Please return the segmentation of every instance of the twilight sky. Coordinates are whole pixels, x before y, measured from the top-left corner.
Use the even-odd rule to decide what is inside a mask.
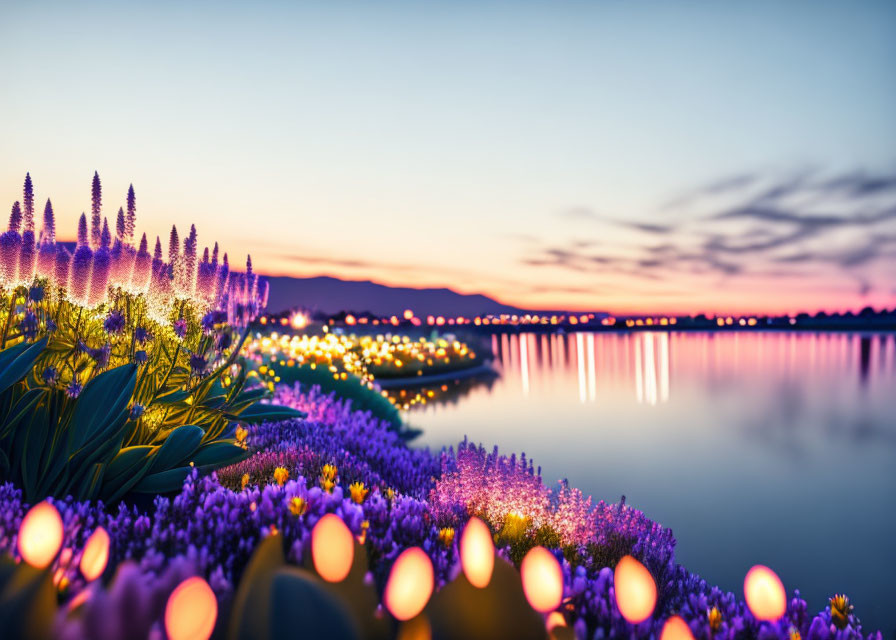
[[[258,269],[269,274],[331,275],[413,286],[449,286],[463,292],[482,292],[519,306],[627,311],[793,311],[896,304],[896,3],[885,1],[692,1],[478,2],[25,2],[0,6],[0,193],[7,204],[20,198],[24,172],[31,171],[39,201],[52,197],[63,236],[74,237],[77,214],[89,208],[90,180],[96,169],[103,179],[106,212],[112,219],[131,181],[137,192],[139,229],[162,235],[176,222],[183,233],[195,221],[201,245],[218,239],[233,256],[250,252]]]

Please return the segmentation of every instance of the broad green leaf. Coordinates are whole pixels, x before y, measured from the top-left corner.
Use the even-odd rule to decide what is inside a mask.
[[[217,468],[235,463],[243,459],[248,456],[248,452],[233,441],[219,440],[204,445],[197,450],[190,460],[197,467]]]
[[[303,412],[289,407],[278,405],[262,404],[258,403],[244,410],[237,415],[236,420],[251,424],[257,424],[263,422],[275,422],[289,419],[304,418],[307,414]]]
[[[132,490],[137,493],[152,493],[156,494],[171,493],[181,489],[186,478],[191,471],[191,467],[185,466],[147,475],[143,477],[141,481],[134,486]]]
[[[195,425],[183,425],[172,430],[167,437],[154,457],[148,473],[152,474],[166,470],[181,464],[187,463],[200,444],[205,433],[203,429]]]
[[[33,367],[38,357],[45,348],[48,339],[46,336],[32,344],[22,343],[0,352],[0,392],[4,391],[24,377]]]
[[[121,366],[99,374],[85,386],[77,401],[74,413],[72,428],[72,449],[77,450],[101,433],[126,409],[135,385],[137,367],[133,364]]]

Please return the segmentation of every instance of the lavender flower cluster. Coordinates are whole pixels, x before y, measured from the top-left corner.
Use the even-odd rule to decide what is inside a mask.
[[[157,236],[153,253],[149,251],[145,232],[135,248],[136,197],[132,185],[127,193],[127,212],[122,206],[118,210],[114,239],[107,218],[102,216],[102,189],[98,174],[93,177],[91,219],[82,213],[78,226],[77,244],[72,253],[56,239],[55,213],[49,198],[44,209],[42,230],[36,234],[34,192],[31,177],[27,173],[24,184],[22,205],[17,201],[13,204],[7,231],[0,234],[0,288],[9,289],[32,285],[35,278],[49,282],[58,290],[64,290],[69,300],[82,306],[93,307],[108,300],[109,289],[119,288],[133,294],[148,294],[161,308],[174,299],[191,299],[206,307],[224,311],[229,325],[243,326],[256,317],[265,306],[267,299],[267,283],[254,275],[250,256],[245,273],[231,272],[226,252],[220,259],[217,242],[211,251],[206,247],[199,259],[197,233],[194,225],[181,245],[176,227],[172,227],[166,263],[163,257],[162,242]]]
[[[838,595],[819,615],[810,616],[806,602],[795,592],[784,617],[776,623],[758,623],[741,600],[712,586],[673,562],[674,537],[624,502],[594,504],[563,482],[554,492],[544,487],[539,472],[526,457],[504,456],[464,442],[457,449],[434,453],[410,449],[386,425],[330,395],[295,388],[280,390],[277,401],[308,412],[308,419],[251,427],[237,436],[259,452],[245,462],[204,478],[194,471],[175,498],[157,497],[148,510],[122,504],[117,511],[107,511],[102,504],[55,500],[66,527],[65,548],[77,553],[96,526],[106,527],[112,541],[112,562],[127,579],[125,585],[88,599],[86,615],[76,619],[60,618],[60,637],[115,637],[95,628],[104,617],[120,625],[141,625],[141,637],[159,629],[160,603],[181,577],[194,572],[206,578],[224,606],[228,603],[252,552],[268,533],[278,530],[288,543],[290,561],[302,562],[310,551],[310,530],[325,513],[337,513],[353,533],[366,542],[373,580],[381,592],[395,557],[409,546],[421,546],[432,558],[438,587],[457,575],[459,533],[472,513],[485,516],[496,531],[525,520],[528,531],[550,529],[558,542],[553,549],[564,574],[564,604],[561,611],[578,638],[658,638],[668,615],[681,615],[696,638],[768,638],[842,640],[863,638],[861,626],[846,598]],[[636,626],[624,621],[615,603],[612,566],[622,554],[633,554],[649,568],[658,586],[659,599],[655,616]],[[0,486],[0,552],[15,553],[16,533],[25,509],[20,492],[9,484]],[[80,580],[71,562],[61,569],[74,592]],[[499,544],[498,555],[512,558],[512,547]]]

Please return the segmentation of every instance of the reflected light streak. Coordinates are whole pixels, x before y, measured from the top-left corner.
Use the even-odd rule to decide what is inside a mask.
[[[596,376],[595,353],[595,347],[594,334],[590,332],[587,336],[587,348],[588,370],[588,398],[593,403],[596,399]]]
[[[586,399],[586,390],[583,337],[582,334],[578,333],[576,335],[577,360],[578,370],[579,395],[580,403],[584,403]]]

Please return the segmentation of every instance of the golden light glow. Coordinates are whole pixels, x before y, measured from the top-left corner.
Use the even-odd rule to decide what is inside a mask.
[[[660,636],[660,640],[694,640],[694,637],[687,623],[679,616],[672,616],[665,622]]]
[[[105,570],[108,561],[110,545],[110,539],[108,534],[104,528],[99,527],[91,534],[86,543],[81,558],[79,566],[81,573],[87,581],[92,581],[100,577]]]
[[[523,588],[527,599],[532,607],[541,613],[547,613],[556,609],[560,605],[562,598],[563,584],[561,567],[556,559],[548,550],[541,546],[536,546],[527,553],[520,566]]]
[[[423,610],[430,598],[434,585],[434,573],[432,564],[428,555],[420,547],[413,547],[406,550],[399,555],[391,570],[386,586],[383,599],[384,604],[388,610],[397,620],[404,621],[413,618]]]
[[[655,608],[657,597],[657,591],[655,582],[646,567],[633,557],[626,555],[619,561],[614,572],[614,582],[616,602],[620,612],[627,621],[634,624],[640,623],[651,616]]]
[[[744,589],[745,598],[750,611],[757,620],[774,621],[779,619],[786,611],[786,592],[780,579],[774,571],[764,565],[755,565],[748,572],[745,578]]]
[[[552,611],[548,616],[546,622],[546,628],[548,632],[558,627],[566,627],[567,625],[566,621],[562,613],[558,611]]]
[[[345,579],[349,573],[354,559],[354,540],[350,530],[340,517],[331,513],[323,516],[317,523],[312,531],[311,549],[313,562],[315,569],[322,578],[329,582],[339,582]]]
[[[486,524],[480,519],[472,516],[465,527],[460,542],[460,555],[463,571],[468,580],[474,587],[483,588],[487,586],[491,578],[494,566],[494,545],[491,532]]]
[[[35,568],[42,569],[50,565],[60,549],[63,539],[63,524],[57,509],[47,501],[43,501],[30,509],[23,519],[19,530],[17,544],[18,550],[24,561]]]
[[[165,613],[165,629],[170,640],[208,640],[214,628],[217,616],[217,602],[213,592],[205,580],[200,577],[192,577],[182,582],[172,593],[167,602]]]

